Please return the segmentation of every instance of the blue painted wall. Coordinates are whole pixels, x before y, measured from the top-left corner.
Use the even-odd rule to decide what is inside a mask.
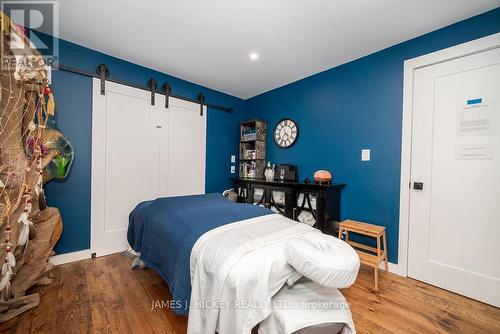
[[[274,144],[271,134],[268,139],[267,158],[278,163],[290,162],[298,165],[300,178],[311,177],[316,169],[327,169],[333,172],[335,181],[348,183],[342,195],[342,219],[351,218],[386,226],[388,235],[389,261],[397,263],[400,175],[400,163],[403,81],[403,64],[405,60],[495,33],[500,32],[500,8],[400,44],[263,94],[247,101],[247,109],[251,116],[267,120],[271,129],[280,118],[290,117],[299,123],[300,137],[295,145],[289,149],[280,149]],[[362,148],[371,148],[371,162],[362,162],[360,158]]]
[[[173,93],[193,97],[202,91],[209,102],[235,108],[235,113],[229,114],[214,110],[208,110],[206,192],[220,191],[230,186],[229,155],[238,152],[238,137],[237,124],[248,118],[256,117],[266,119],[271,127],[282,117],[292,117],[300,124],[301,132],[298,143],[289,150],[276,148],[269,135],[268,157],[275,162],[291,162],[298,165],[301,179],[311,175],[316,169],[325,168],[334,171],[336,181],[349,184],[343,193],[342,204],[343,218],[360,219],[387,226],[388,230],[390,261],[397,262],[401,120],[402,100],[403,60],[424,54],[500,31],[500,8],[481,15],[288,85],[246,101],[128,62],[95,51],[60,39],[60,63],[93,72],[98,64],[105,63],[110,69],[112,77],[143,85],[152,77],[160,83],[169,82],[173,88]],[[48,203],[61,209],[64,223],[63,234],[55,249],[58,254],[87,249],[90,245],[90,192],[92,80],[88,78],[60,71],[53,71],[53,86],[56,99],[56,121],[74,145],[76,153],[70,176],[62,182],[54,181],[46,185]],[[363,147],[372,149],[372,161],[367,163],[360,162],[360,151]]]
[[[53,71],[53,88],[56,100],[56,120],[60,128],[69,138],[75,149],[75,158],[69,177],[61,182],[55,181],[46,184],[47,203],[60,209],[63,218],[64,230],[61,238],[55,248],[57,254],[87,249],[90,247],[90,205],[91,145],[92,79],[62,71]],[[152,77],[160,84],[167,82],[172,86],[172,93],[195,98],[199,92],[205,94],[207,102],[235,108],[232,114],[215,110],[208,109],[207,135],[206,192],[221,191],[230,187],[230,154],[238,154],[238,125],[245,117],[245,101],[177,78],[118,59],[60,39],[60,63],[93,72],[99,63],[105,63],[110,70],[110,77],[143,85]]]

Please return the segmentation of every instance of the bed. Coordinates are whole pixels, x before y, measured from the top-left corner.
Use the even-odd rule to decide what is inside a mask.
[[[207,333],[250,333],[253,328],[267,318],[275,322],[266,327],[270,328],[286,318],[287,312],[274,311],[272,297],[289,293],[281,289],[287,284],[291,286],[306,273],[299,273],[287,261],[287,246],[293,240],[300,242],[309,242],[311,247],[324,236],[318,230],[279,215],[268,209],[258,206],[230,202],[220,194],[199,195],[163,198],[140,203],[129,215],[128,242],[148,267],[158,272],[168,284],[173,298],[174,313],[188,315],[188,334]],[[356,259],[348,263],[350,272],[348,276],[335,273],[334,280],[343,275],[340,285],[353,284],[360,261],[355,254]],[[342,310],[344,327],[343,333],[354,333],[350,311]],[[310,269],[311,263],[304,263],[296,266]],[[320,250],[331,249],[326,243]],[[275,312],[277,317],[268,317]],[[336,242],[344,243],[334,238]]]
[[[140,253],[140,258],[146,263],[148,267],[158,272],[167,283],[173,298],[174,306],[173,311],[178,314],[187,315],[191,292],[190,271],[190,254],[195,243],[203,234],[220,226],[251,218],[274,214],[271,210],[257,206],[230,202],[220,194],[214,193],[210,194],[160,198],[138,204],[130,214],[127,236],[129,244],[135,251]]]

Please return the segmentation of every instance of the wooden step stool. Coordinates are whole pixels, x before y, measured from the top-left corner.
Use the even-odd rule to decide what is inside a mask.
[[[342,239],[343,232],[345,232],[345,242],[346,242],[355,248],[360,258],[360,263],[370,266],[374,268],[375,278],[375,291],[378,291],[378,268],[381,261],[385,261],[385,271],[388,272],[387,247],[385,227],[351,220],[345,220],[339,224],[339,239]],[[377,248],[354,242],[349,239],[349,232],[376,238],[377,244]],[[375,255],[357,249],[361,249],[370,252],[377,254]],[[381,238],[383,242],[383,250],[381,247]]]

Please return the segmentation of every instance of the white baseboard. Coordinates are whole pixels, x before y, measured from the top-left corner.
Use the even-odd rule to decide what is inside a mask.
[[[91,257],[91,250],[89,249],[84,249],[86,250],[77,251],[53,256],[49,258],[49,262],[52,264],[57,265],[73,262],[85,259],[90,259]]]
[[[388,262],[388,271],[399,276],[406,277],[406,271],[402,269],[403,268],[399,265],[394,263]],[[384,262],[381,262],[379,266],[380,269],[385,270],[385,267]]]

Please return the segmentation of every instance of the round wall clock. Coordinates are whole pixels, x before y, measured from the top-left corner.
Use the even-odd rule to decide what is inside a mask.
[[[299,133],[299,129],[297,124],[292,119],[286,118],[279,121],[276,125],[274,131],[274,140],[279,147],[284,148],[288,148],[292,146],[296,141],[298,137]]]

